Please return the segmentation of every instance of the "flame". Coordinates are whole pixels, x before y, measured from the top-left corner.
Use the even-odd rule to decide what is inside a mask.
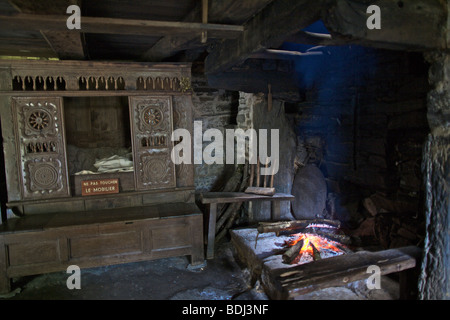
[[[316,235],[305,233],[293,234],[294,240],[288,241],[287,245],[292,246],[299,242],[299,241],[303,240],[303,245],[299,252],[298,257],[291,263],[298,263],[302,256],[308,255],[313,258],[314,254],[313,246],[320,252],[326,250],[331,251],[337,254],[341,254],[346,253],[341,249],[337,246],[344,246],[336,242]]]

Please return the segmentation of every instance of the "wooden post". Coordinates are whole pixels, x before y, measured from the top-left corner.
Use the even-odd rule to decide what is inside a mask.
[[[11,283],[9,278],[7,275],[7,258],[5,245],[3,241],[4,240],[0,241],[0,294],[2,294],[10,292],[11,288]]]
[[[281,202],[278,200],[274,200],[276,201],[272,201],[272,221],[277,221],[281,220]]]
[[[206,24],[207,22],[208,24],[208,0],[202,0],[202,23]],[[207,42],[207,31],[203,31],[202,34],[201,39],[201,43],[203,43],[203,44]]]
[[[258,158],[256,173],[256,178],[257,176],[256,183],[256,187],[259,187],[260,185],[260,162]]]
[[[207,244],[207,259],[213,259],[214,255],[215,232],[216,227],[217,209],[217,203],[211,203],[207,206],[209,206],[209,214]]]
[[[203,228],[198,229],[198,225],[203,225],[203,218],[200,214],[199,216],[189,220],[190,232],[192,236],[192,240],[191,264],[193,266],[197,266],[203,264],[205,260],[204,252],[203,237]]]
[[[249,186],[252,186],[253,185],[254,177],[254,172],[255,168],[254,164],[250,164],[251,169],[249,181]]]

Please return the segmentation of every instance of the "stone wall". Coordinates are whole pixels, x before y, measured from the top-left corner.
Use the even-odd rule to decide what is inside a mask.
[[[206,78],[200,74],[193,74],[192,79],[193,94],[192,98],[194,106],[194,121],[202,121],[203,132],[210,128],[219,129],[225,138],[225,130],[228,128],[234,129],[236,125],[236,119],[239,101],[239,93],[230,91],[214,89],[208,86]],[[208,165],[204,163],[195,165],[195,184],[197,192],[220,191],[223,186],[234,171],[234,166],[223,164],[214,164]],[[203,142],[203,150],[211,142]]]

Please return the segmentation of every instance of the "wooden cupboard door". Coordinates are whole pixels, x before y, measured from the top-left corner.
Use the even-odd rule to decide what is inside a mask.
[[[24,199],[37,199],[69,196],[66,154],[63,119],[62,98],[26,97],[16,97],[12,99],[13,114],[15,115],[15,132],[18,163],[22,193]]]
[[[175,171],[175,166],[171,159],[171,153],[173,146],[171,138],[173,127],[172,104],[172,100],[171,96],[154,97],[144,96],[131,96],[129,99],[131,128],[133,147],[133,155],[135,178],[136,190],[147,190],[154,189],[173,188],[176,186]]]

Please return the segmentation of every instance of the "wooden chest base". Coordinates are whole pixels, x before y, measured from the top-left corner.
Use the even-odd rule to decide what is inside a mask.
[[[203,236],[203,216],[195,204],[177,203],[154,206],[74,213],[67,213],[31,216],[23,218],[12,219],[0,229],[0,293],[10,292],[10,278],[67,270],[67,266],[74,265],[85,268],[187,255],[191,256],[192,265],[204,263]]]

